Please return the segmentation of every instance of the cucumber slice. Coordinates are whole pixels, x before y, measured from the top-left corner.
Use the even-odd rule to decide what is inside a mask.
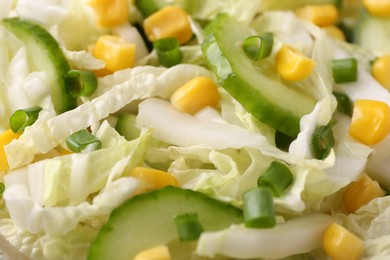
[[[162,189],[136,196],[129,200],[113,211],[107,223],[101,230],[90,248],[87,259],[91,260],[104,259],[133,259],[136,254],[148,248],[178,240],[178,235],[174,221],[174,217],[181,214],[193,212],[198,214],[199,220],[202,226],[205,231],[220,230],[228,227],[234,223],[242,223],[242,211],[233,206],[211,198],[201,193],[189,190],[169,186]]]
[[[72,97],[68,92],[64,81],[64,76],[70,69],[70,67],[56,40],[51,36],[52,35],[39,25],[17,18],[11,18],[7,19],[3,19],[2,23],[5,27],[22,41],[26,48],[28,57],[29,64],[31,65],[32,70],[39,71],[43,71],[47,72],[51,83],[51,96],[55,111],[59,114],[72,109],[76,107],[77,103],[76,98]]]
[[[250,35],[252,35],[250,29],[242,25],[232,18],[225,14],[218,14],[206,29],[206,36],[205,40],[202,44],[202,51],[209,65],[216,75],[220,84],[224,88],[249,112],[262,122],[269,125],[277,130],[295,138],[300,129],[299,124],[300,118],[313,110],[315,103],[314,99],[295,86],[291,84],[291,86],[281,80],[274,70],[270,71],[265,71],[259,66],[254,66],[251,60],[244,52],[239,44]]]
[[[136,122],[136,115],[134,114],[128,113],[124,113],[119,115],[115,128],[120,135],[124,136],[126,140],[132,140],[138,138],[140,134],[140,129],[139,129],[135,126]]]
[[[355,28],[354,35],[354,41],[358,44],[378,55],[390,54],[390,18],[375,17],[371,15],[366,12],[364,12]]]
[[[260,4],[260,8],[258,8],[262,11],[275,10],[292,10],[302,6],[309,5],[331,4],[332,4],[338,7],[342,4],[342,0],[302,0],[286,1],[264,0],[262,0]]]

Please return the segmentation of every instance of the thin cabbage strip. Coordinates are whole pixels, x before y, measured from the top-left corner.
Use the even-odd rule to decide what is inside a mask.
[[[294,156],[285,152],[270,144],[264,136],[233,124],[205,120],[199,119],[188,114],[177,111],[167,102],[163,100],[155,98],[150,98],[139,104],[139,111],[136,124],[139,128],[144,127],[153,129],[152,135],[156,138],[171,144],[185,147],[197,145],[207,145],[217,149],[233,148],[238,149],[245,147],[250,147],[258,149],[265,155],[282,160],[292,164],[298,164],[311,166],[315,168],[326,168],[332,166],[335,160],[334,151],[332,150],[329,156],[324,160],[310,159]]]
[[[204,75],[210,75],[206,69],[195,65],[178,65],[167,70],[159,76],[149,73],[141,74],[122,83],[114,86],[106,92],[92,100],[85,103],[74,109],[54,117],[45,121],[40,121],[29,127],[25,131],[19,139],[15,140],[5,147],[8,160],[11,169],[26,165],[32,162],[36,154],[44,154],[50,151],[57,146],[64,143],[67,137],[71,134],[79,130],[84,129],[116,112],[131,102],[153,96],[169,96],[171,92],[180,87],[182,82],[186,82],[197,76]],[[188,70],[188,73],[180,74],[181,70]],[[168,74],[169,77],[164,76]]]

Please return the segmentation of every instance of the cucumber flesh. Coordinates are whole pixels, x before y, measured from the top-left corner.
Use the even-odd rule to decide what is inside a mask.
[[[115,127],[115,128],[119,134],[125,137],[125,139],[130,141],[139,137],[140,133],[140,129],[139,129],[135,126],[136,122],[136,115],[134,114],[128,113],[124,113],[119,115],[117,123]]]
[[[178,241],[178,237],[174,220],[175,215],[193,212],[197,213],[201,224],[205,231],[220,230],[228,227],[234,223],[243,223],[241,210],[233,206],[211,198],[199,192],[169,186],[162,189],[136,196],[130,199],[112,212],[107,223],[99,232],[89,251],[87,259],[91,260],[104,259],[133,259],[136,254],[146,249],[159,245],[172,243],[172,241]],[[190,257],[191,252],[188,252]]]
[[[77,100],[68,93],[64,79],[64,75],[71,69],[58,43],[51,35],[51,34],[39,25],[34,23],[16,18],[2,19],[2,24],[11,32],[22,41],[27,50],[28,60],[33,71],[44,71],[48,74],[51,85],[51,96],[55,111],[59,114],[77,107]]]
[[[209,65],[216,75],[221,86],[227,90],[245,109],[262,122],[292,137],[296,137],[300,130],[299,124],[300,118],[304,115],[309,113],[313,110],[316,100],[292,84],[291,85],[285,82],[279,77],[274,69],[270,71],[265,71],[262,67],[254,65],[241,48],[239,43],[249,36],[252,35],[250,29],[242,25],[232,18],[225,14],[218,14],[206,29],[206,36],[205,40],[202,44],[202,51]]]
[[[354,35],[354,40],[358,45],[362,46],[367,49],[373,51],[377,55],[381,55],[390,54],[390,18],[376,17],[364,12],[361,16],[355,28]]]

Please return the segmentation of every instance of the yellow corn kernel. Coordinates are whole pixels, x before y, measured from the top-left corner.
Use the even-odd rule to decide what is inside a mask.
[[[190,114],[194,114],[203,108],[209,106],[216,108],[218,105],[220,99],[220,95],[216,83],[212,79],[203,76],[199,76],[191,80],[174,92],[170,99],[171,103],[174,107],[180,111],[185,112]]]
[[[377,81],[384,87],[389,90],[390,90],[390,55],[386,55],[376,59],[373,63],[371,69],[372,74]]]
[[[177,179],[172,175],[166,172],[150,168],[142,167],[135,167],[130,171],[129,175],[135,178],[140,182],[135,194],[139,194],[145,192],[162,188],[166,186],[179,186]]]
[[[290,81],[298,81],[303,79],[307,77],[312,71],[314,69],[315,63],[313,60],[307,57],[302,53],[290,46],[284,45],[277,53],[275,62],[276,64],[276,69],[280,76],[284,79]]]
[[[88,3],[93,9],[95,13],[98,25],[105,27],[111,27],[116,26],[122,24],[128,20],[129,16],[128,0],[90,0]]]
[[[334,5],[330,4],[324,4],[322,5],[307,5],[303,7],[297,9],[296,12],[297,16],[305,20],[307,20],[313,23],[318,26],[326,26],[335,24],[338,20],[339,16],[337,8]]]
[[[385,103],[380,101],[372,100],[357,100],[354,105],[353,114],[351,123],[349,131],[350,136],[351,136],[360,142],[367,145],[372,145],[378,143],[386,137],[390,130],[390,110],[389,106]]]
[[[127,42],[117,36],[111,35],[104,35],[99,38],[93,50],[93,56],[105,62],[105,69],[111,72],[133,67],[134,63],[135,51],[135,44]]]
[[[390,15],[390,0],[363,0],[363,3],[369,13],[375,16],[385,17],[389,17]]]
[[[323,247],[326,253],[334,260],[356,260],[360,259],[363,253],[364,249],[364,242],[358,237],[348,230],[342,226],[336,223],[332,223],[326,230],[323,236]]]
[[[168,247],[164,245],[160,245],[143,251],[136,255],[134,259],[135,260],[171,260],[171,256]]]
[[[336,39],[343,41],[347,40],[346,39],[344,32],[339,28],[337,26],[331,25],[329,26],[327,26],[323,27],[323,28],[327,34]]]
[[[376,181],[372,180],[367,174],[364,174],[360,179],[348,185],[343,195],[343,202],[347,213],[354,213],[357,209],[366,204],[372,200],[379,197],[383,197],[385,194],[385,192]]]
[[[19,136],[23,133],[15,133],[10,129],[0,134],[0,171],[4,171],[9,169],[9,166],[4,148],[4,146],[5,146],[15,139],[19,138]]]
[[[143,26],[147,36],[150,41],[154,41],[158,39],[167,38],[176,38],[180,45],[188,41],[192,37],[193,33],[191,28],[188,14],[184,10],[179,7],[175,6],[167,6],[158,11],[154,13],[144,20]]]

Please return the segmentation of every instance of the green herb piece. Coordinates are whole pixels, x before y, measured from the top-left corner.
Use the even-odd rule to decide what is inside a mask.
[[[34,106],[29,108],[17,110],[11,115],[10,122],[10,126],[13,132],[16,133],[24,131],[25,128],[35,123],[36,120],[38,119],[39,113],[42,109],[42,108],[38,106]]]
[[[267,57],[271,54],[273,45],[273,34],[270,32],[263,32],[262,34],[254,36],[250,36],[245,39],[242,46],[244,51],[248,57],[255,61],[257,61],[263,59]]]
[[[98,150],[101,148],[102,144],[100,140],[98,139],[88,131],[84,129],[74,133],[71,135],[66,139],[66,143],[70,149],[74,152],[88,152]]]
[[[263,187],[252,189],[244,193],[243,198],[243,213],[245,226],[251,228],[271,228],[275,226],[276,222],[272,191],[269,188]]]

